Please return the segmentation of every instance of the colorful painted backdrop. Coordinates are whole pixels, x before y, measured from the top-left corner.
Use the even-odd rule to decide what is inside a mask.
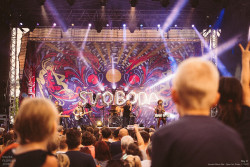
[[[71,115],[72,111],[76,108],[78,102],[82,100],[79,96],[81,91],[93,92],[95,94],[102,93],[105,91],[120,90],[126,93],[133,91],[138,94],[140,92],[145,93],[148,97],[146,104],[135,103],[133,106],[133,112],[136,114],[136,123],[142,123],[146,126],[155,124],[154,113],[154,108],[157,99],[163,99],[165,108],[167,112],[171,113],[171,119],[176,119],[177,114],[170,96],[171,78],[160,85],[154,87],[154,85],[170,76],[177,67],[178,63],[189,57],[201,55],[201,46],[200,42],[176,42],[174,41],[165,43],[161,42],[130,42],[125,43],[119,42],[45,42],[29,41],[27,47],[27,51],[23,78],[21,84],[21,98],[28,96],[37,97],[45,97],[58,102],[64,108],[64,114]],[[92,123],[94,123],[102,117],[103,113],[107,116],[109,112],[110,106],[104,106],[101,100],[91,109],[94,112],[89,116]],[[74,124],[74,121],[70,119],[70,124]],[[153,92],[153,98],[149,98]]]

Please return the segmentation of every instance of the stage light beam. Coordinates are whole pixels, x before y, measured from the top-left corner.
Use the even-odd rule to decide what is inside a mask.
[[[156,83],[149,88],[149,89],[153,89],[155,87],[160,85],[161,84],[166,82],[170,80],[174,77],[174,74],[171,74],[167,76]]]
[[[197,35],[200,39],[207,51],[209,51],[210,55],[209,53],[209,58],[212,58],[215,53],[214,50],[211,50],[208,44],[196,28],[197,27],[193,27],[194,30]],[[217,66],[219,70],[223,76],[232,76],[231,74],[227,69],[224,64],[220,61],[218,57],[217,58]]]
[[[219,16],[214,25],[213,29],[220,29],[221,27],[222,22],[224,17],[225,12],[225,8],[224,7],[221,11]]]
[[[178,0],[178,1],[175,5],[173,9],[172,9],[170,14],[166,19],[162,29],[163,29],[164,32],[169,28],[176,19],[178,16],[183,7],[185,6],[188,1],[189,0]]]

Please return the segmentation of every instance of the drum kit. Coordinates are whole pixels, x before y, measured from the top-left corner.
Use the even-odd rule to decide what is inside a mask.
[[[122,115],[123,111],[122,113],[123,108],[121,106],[111,105],[111,109],[108,111],[110,112],[109,117],[109,127],[117,127],[121,126],[122,120]]]

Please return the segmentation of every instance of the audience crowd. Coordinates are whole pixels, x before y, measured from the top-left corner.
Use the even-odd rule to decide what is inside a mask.
[[[58,111],[52,102],[47,99],[35,98],[28,98],[23,100],[18,113],[16,117],[14,126],[7,131],[5,127],[0,128],[0,166],[27,167],[53,166],[66,167],[78,167],[82,166],[91,167],[163,167],[167,166],[177,167],[231,166],[249,166],[250,146],[250,53],[250,41],[245,49],[241,44],[240,46],[242,53],[242,63],[241,82],[235,78],[223,77],[219,79],[219,73],[215,65],[209,61],[199,58],[190,58],[180,63],[173,79],[172,98],[180,115],[180,119],[157,129],[153,127],[147,128],[140,128],[136,125],[128,129],[120,127],[115,129],[105,127],[99,128],[91,126],[81,126],[81,128],[64,129],[63,127],[58,125]],[[211,117],[211,108],[217,108],[217,113],[216,117]]]

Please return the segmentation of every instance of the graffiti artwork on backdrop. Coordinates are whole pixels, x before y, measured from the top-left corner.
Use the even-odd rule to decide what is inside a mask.
[[[81,50],[82,42],[56,42],[44,43],[42,47],[40,42],[35,42],[35,47],[41,46],[35,55],[35,75],[36,81],[35,92],[36,96],[49,98],[53,101],[57,101],[63,106],[64,114],[70,115],[77,106],[78,101],[82,101],[84,104],[88,103],[92,105],[91,109],[93,112],[89,119],[93,122],[102,116],[103,106],[106,114],[112,104],[123,105],[127,99],[132,99],[133,107],[133,111],[136,115],[136,122],[146,125],[150,125],[155,123],[154,116],[154,107],[158,99],[163,99],[165,110],[170,113],[175,112],[174,106],[170,96],[171,79],[153,88],[153,85],[171,75],[178,63],[191,56],[199,56],[201,51],[199,42],[168,42],[167,46],[162,43],[150,43],[142,42],[138,43],[102,42],[86,42],[85,48]]]

